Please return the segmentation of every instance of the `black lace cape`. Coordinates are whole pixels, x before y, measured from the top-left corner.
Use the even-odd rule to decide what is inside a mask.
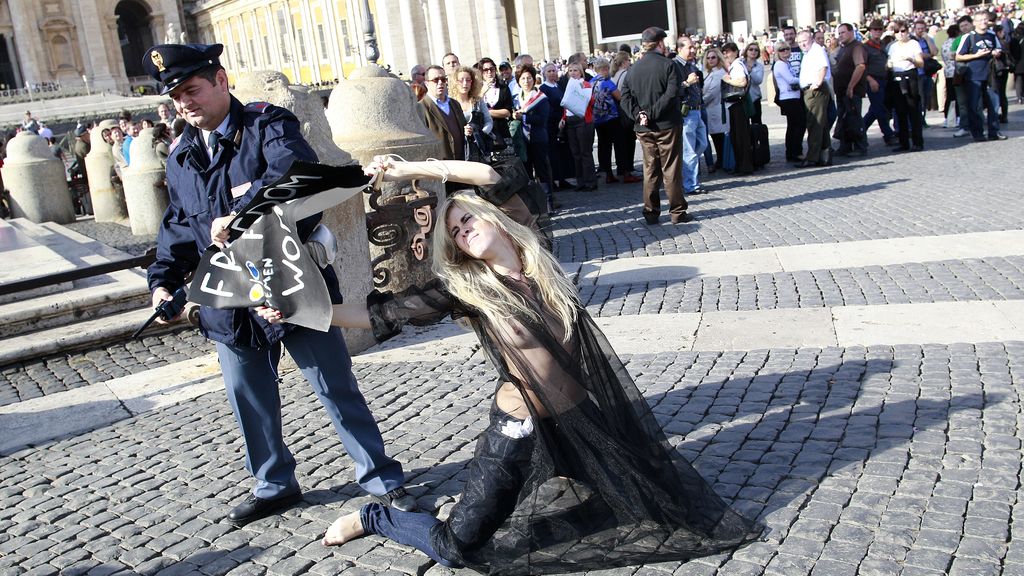
[[[543,405],[544,418],[531,406],[537,437],[513,513],[488,524],[499,526],[490,538],[470,548],[457,540],[457,527],[444,522],[434,534],[433,542],[442,556],[489,574],[536,574],[572,572],[664,561],[681,561],[733,548],[758,537],[762,528],[728,507],[696,470],[671,447],[640,392],[604,336],[584,309],[578,308],[572,339],[563,344],[560,324],[540,309],[531,287],[508,281],[533,307],[541,320],[517,318],[494,325],[453,298],[438,282],[396,294],[372,293],[368,299],[375,336],[381,341],[398,333],[404,324],[427,325],[449,316],[468,319],[503,382],[512,382],[522,391],[533,392]],[[488,487],[467,485],[465,489],[486,491]]]

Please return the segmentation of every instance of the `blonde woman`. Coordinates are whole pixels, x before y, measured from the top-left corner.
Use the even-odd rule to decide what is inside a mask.
[[[489,141],[490,135],[493,129],[493,124],[487,104],[483,99],[483,81],[477,70],[468,66],[459,66],[455,73],[455,84],[451,94],[452,99],[459,104],[468,123],[473,127],[472,136],[466,136],[470,147],[468,159],[472,161],[484,161],[491,148]]]
[[[668,442],[641,394],[605,338],[580,303],[575,289],[550,252],[542,249],[536,235],[487,202],[470,193],[456,193],[438,207],[438,225],[433,234],[432,260],[438,280],[424,288],[413,288],[397,294],[371,293],[367,305],[345,304],[334,306],[333,325],[372,328],[379,340],[398,333],[404,324],[430,324],[448,316],[466,319],[476,333],[498,376],[489,425],[477,440],[475,454],[466,471],[464,492],[443,523],[427,513],[408,513],[371,503],[331,524],[322,542],[336,546],[366,534],[378,534],[418,549],[445,567],[467,566],[484,573],[531,574],[584,571],[658,561],[682,560],[730,549],[756,538],[761,529],[728,507]],[[281,321],[278,311],[263,308],[258,313],[271,322]]]
[[[709,171],[713,172],[722,167],[725,134],[729,129],[729,120],[722,105],[722,93],[721,88],[722,80],[728,72],[721,52],[718,48],[712,47],[705,52],[703,59],[705,75],[703,93],[703,100],[704,108],[707,114],[707,129],[715,148],[715,163],[709,166]]]

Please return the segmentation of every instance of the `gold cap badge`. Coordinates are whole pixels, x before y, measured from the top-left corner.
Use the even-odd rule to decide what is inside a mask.
[[[151,54],[151,60],[157,68],[160,73],[166,70],[163,60],[162,56],[159,52],[154,50]]]

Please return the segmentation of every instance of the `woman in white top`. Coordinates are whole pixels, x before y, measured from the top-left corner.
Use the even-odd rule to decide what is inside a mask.
[[[705,76],[703,92],[703,100],[704,108],[707,114],[707,127],[710,138],[715,148],[715,163],[709,167],[709,171],[713,172],[721,167],[724,148],[724,134],[729,130],[728,119],[722,106],[721,95],[721,82],[726,73],[723,56],[718,48],[711,47],[704,53],[704,68]]]
[[[744,99],[750,96],[746,93],[740,100],[733,102],[724,102],[728,114],[730,129],[729,133],[736,161],[735,174],[740,175],[753,174],[753,158],[750,125],[750,120],[744,108]],[[737,88],[745,88],[749,86],[749,77],[747,70],[739,56],[739,48],[734,42],[728,42],[722,46],[722,53],[729,73],[721,79],[724,84]]]
[[[786,144],[786,160],[790,162],[803,162],[803,140],[806,129],[807,112],[801,94],[799,84],[799,78],[794,75],[789,62],[792,50],[787,42],[780,40],[774,45],[775,61],[772,67],[772,73],[775,84],[777,97],[776,102],[786,119],[787,124],[785,140]]]
[[[906,22],[898,21],[893,25],[897,39],[888,45],[889,65],[893,73],[892,91],[895,113],[895,117],[898,121],[898,129],[899,145],[895,151],[923,150],[922,118],[919,112],[919,87],[917,69],[923,67],[923,54],[920,44],[910,36],[909,26]],[[911,138],[914,144],[911,148]],[[908,127],[910,132],[908,138]]]
[[[743,62],[749,77],[749,94],[753,107],[752,106],[753,113],[750,118],[751,123],[758,124],[762,123],[762,110],[761,105],[762,93],[761,86],[764,79],[765,70],[761,57],[761,51],[759,45],[755,42],[750,42],[744,50]]]
[[[473,161],[483,161],[490,149],[489,139],[493,128],[493,124],[487,104],[483,99],[483,85],[482,78],[476,70],[468,66],[460,66],[455,73],[455,83],[452,98],[459,104],[468,123],[473,126],[473,136],[467,138],[470,145],[468,150],[467,159]]]

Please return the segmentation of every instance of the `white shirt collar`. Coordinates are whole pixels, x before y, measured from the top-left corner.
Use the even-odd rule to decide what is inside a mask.
[[[213,155],[213,150],[209,145],[209,136],[212,131],[200,129],[203,140],[203,143],[209,157],[212,161]],[[222,136],[226,135],[230,117],[229,113],[215,130]]]

